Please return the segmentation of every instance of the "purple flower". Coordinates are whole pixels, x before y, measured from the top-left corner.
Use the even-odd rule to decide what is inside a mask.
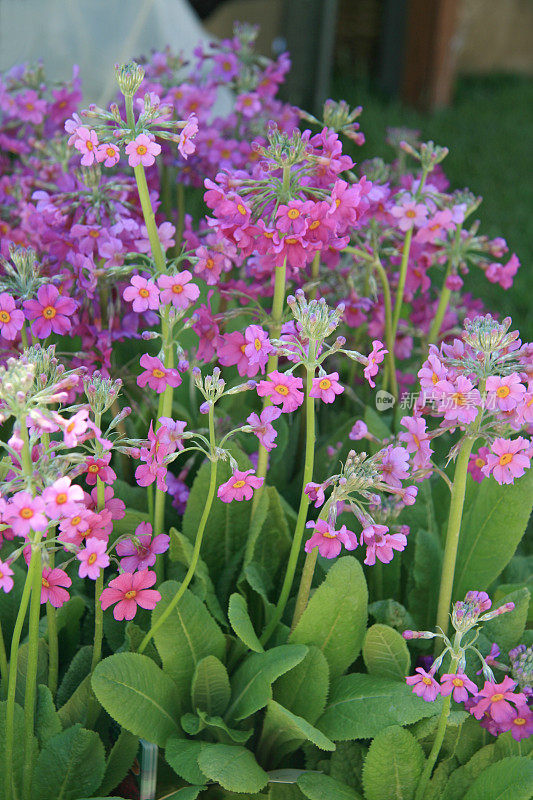
[[[142,522],[137,527],[135,531],[136,542],[132,539],[124,539],[118,542],[116,546],[116,552],[121,558],[120,564],[121,568],[124,572],[132,573],[138,570],[143,570],[156,564],[156,556],[167,551],[170,543],[170,537],[165,534],[160,534],[152,538],[152,527],[150,523]]]
[[[4,292],[0,294],[0,336],[8,341],[12,341],[16,338],[18,331],[22,329],[24,322],[24,316],[23,312],[17,309],[14,299],[7,293]]]
[[[334,402],[336,396],[344,391],[344,387],[338,382],[339,374],[336,372],[330,374],[313,378],[312,385],[308,396],[321,399],[324,403],[330,403]]]
[[[176,369],[166,368],[159,358],[150,356],[145,353],[140,360],[140,364],[146,370],[137,377],[137,385],[143,388],[147,385],[159,394],[165,391],[167,386],[178,387],[181,383],[181,377]]]
[[[250,414],[246,421],[251,427],[253,432],[258,438],[261,445],[269,452],[276,447],[274,440],[277,436],[277,432],[271,423],[281,415],[282,410],[274,406],[267,406],[260,414],[254,413]]]
[[[24,301],[23,306],[27,319],[34,320],[31,331],[39,338],[45,339],[53,332],[64,336],[71,328],[71,322],[69,318],[75,311],[77,307],[77,302],[69,297],[61,296],[57,288],[51,284],[47,284],[40,287],[37,293],[37,298]]]
[[[478,686],[470,680],[464,673],[458,673],[456,674],[445,674],[441,676],[441,683],[440,692],[443,696],[447,696],[453,692],[453,699],[457,702],[465,702],[469,696],[469,691],[473,696],[478,693]]]
[[[311,552],[317,546],[320,554],[320,555],[326,558],[334,558],[338,556],[341,550],[342,543],[347,550],[354,550],[357,546],[357,536],[343,525],[340,530],[336,531],[327,521],[320,519],[316,521],[309,521],[306,525],[307,528],[314,528],[314,533],[307,541],[304,548],[307,553]]]
[[[223,502],[228,503],[234,500],[240,501],[252,499],[254,489],[260,488],[264,482],[264,478],[257,477],[253,473],[252,469],[245,471],[236,470],[228,481],[218,487],[217,497]]]
[[[406,684],[413,686],[412,692],[428,702],[433,702],[440,693],[440,686],[434,678],[431,672],[426,672],[423,668],[419,667],[414,671],[419,674],[406,677]]]

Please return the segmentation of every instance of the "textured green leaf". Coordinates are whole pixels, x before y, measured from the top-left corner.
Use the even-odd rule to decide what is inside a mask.
[[[478,776],[464,797],[464,800],[530,800],[533,795],[533,763],[530,759],[522,757],[509,757],[502,760],[490,766]]]
[[[64,705],[59,708],[58,712],[63,728],[68,728],[78,723],[84,725],[86,721],[89,699],[92,695],[91,682],[91,676],[87,675]]]
[[[164,746],[168,737],[178,732],[179,704],[178,693],[172,680],[146,656],[132,653],[118,653],[107,658],[98,664],[92,678],[92,686],[95,694],[102,706],[121,726],[135,735],[159,745]]]
[[[47,743],[50,738],[63,730],[60,718],[56,710],[50,690],[47,686],[40,684],[37,688],[37,695],[35,717],[35,733],[41,748]]]
[[[83,646],[76,654],[72,660],[61,682],[57,693],[56,700],[58,708],[64,705],[86,676],[90,674],[92,658],[92,646]]]
[[[202,544],[202,557],[208,568],[210,576],[216,585],[225,567],[235,555],[245,548],[249,527],[251,510],[251,503],[224,503],[215,497],[205,529]],[[204,510],[210,478],[210,465],[206,463],[201,466],[192,486],[183,520],[183,533],[191,542],[195,540],[201,516]],[[231,450],[241,470],[250,469],[252,465],[247,456],[237,448],[232,447]],[[217,476],[217,481],[219,485],[228,480],[231,474],[230,463],[219,462]]]
[[[256,634],[251,620],[249,615],[246,601],[242,595],[235,593],[230,596],[228,611],[228,617],[231,625],[234,631],[244,644],[251,650],[255,652],[264,652],[264,649],[259,640]]]
[[[139,524],[143,522],[150,522],[150,515],[146,512],[128,508],[125,513],[125,516],[121,519],[117,519],[113,520],[113,540],[117,539],[119,536],[132,535]]]
[[[273,687],[274,699],[286,708],[314,724],[325,708],[329,686],[329,668],[325,656],[317,647],[311,646],[303,661],[277,680]]]
[[[192,683],[191,692],[192,706],[195,710],[199,709],[211,715],[219,715],[224,713],[230,700],[231,692],[228,674],[223,664],[214,656],[207,656],[197,663]]]
[[[331,777],[320,773],[306,772],[299,777],[297,781],[297,785],[305,796],[311,800],[361,800],[360,796],[354,789],[347,785],[342,783]]]
[[[83,729],[80,725],[76,725],[52,737],[40,753],[35,764],[32,800],[76,800],[81,796],[94,794],[101,782],[105,768],[104,746],[95,732]]]
[[[517,741],[513,738],[511,730],[505,733],[499,734],[494,745],[496,760],[506,757],[520,755],[522,756],[531,755],[533,751],[533,736]]]
[[[136,757],[139,746],[139,742],[138,737],[126,730],[122,729],[107,758],[103,780],[98,790],[104,796],[118,786],[128,773]]]
[[[362,793],[362,785],[361,781],[363,762],[367,749],[361,742],[352,741],[337,743],[336,750],[331,755],[329,767],[329,773],[331,777],[349,785],[356,790]]]
[[[255,653],[248,656],[232,677],[231,682],[232,693],[230,706],[226,714],[227,718],[238,720],[244,719],[265,706],[272,697],[272,683],[278,678],[301,662],[307,654],[307,647],[300,645],[282,645],[271,649],[264,653]]]
[[[261,496],[251,522],[244,563],[244,569],[249,563],[254,562],[262,567],[272,580],[279,578],[281,567],[286,561],[292,542],[292,530],[289,526],[281,497],[273,486],[268,486],[262,491]]]
[[[226,641],[219,627],[202,602],[188,589],[153,638],[162,660],[164,672],[172,678],[178,689],[183,708],[189,705],[191,684],[197,663],[210,654],[222,660],[226,647]],[[152,624],[155,624],[179,589],[179,584],[170,580],[159,587],[162,598],[152,613]]]
[[[370,674],[397,679],[404,681],[405,677],[409,672],[410,664],[410,655],[405,640],[397,631],[387,625],[376,624],[368,628],[363,645],[363,658],[367,669]]]
[[[196,800],[201,791],[202,791],[207,787],[203,786],[193,786],[189,787],[184,787],[169,795],[165,796],[164,800]]]
[[[215,781],[228,791],[237,792],[256,793],[265,787],[268,781],[268,775],[259,765],[250,751],[243,747],[218,744],[212,744],[202,749],[198,757],[198,763],[200,768],[210,779]]]
[[[464,515],[461,530],[454,587],[454,597],[462,598],[473,585],[479,590],[484,590],[497,578],[511,559],[526,529],[533,503],[533,470],[527,470],[525,474],[511,485],[500,485],[493,479],[482,481],[473,504],[468,513]]]
[[[336,679],[332,684],[327,706],[317,725],[326,735],[334,741],[353,739],[372,738],[385,728],[394,725],[412,724],[420,719],[440,713],[442,705],[440,697],[434,703],[428,703],[413,694],[409,686],[398,681],[371,675],[353,673]]]
[[[421,747],[411,733],[398,726],[392,726],[380,732],[374,739],[369,749],[363,768],[363,782],[366,800],[412,800],[415,792],[425,759],[424,754]]]
[[[414,554],[413,565],[410,577],[410,589],[408,593],[408,605],[418,627],[425,629],[432,628],[435,620],[438,600],[438,592],[429,592],[427,587],[438,586],[440,582],[442,557],[442,549],[438,535],[423,529],[418,528],[414,534]],[[412,534],[408,539],[412,539]]]
[[[519,644],[523,635],[528,615],[530,596],[528,589],[524,587],[516,590],[502,598],[498,602],[493,604],[493,609],[498,608],[508,602],[513,602],[515,606],[514,610],[483,624],[483,634],[492,642],[496,642],[500,647],[502,652],[508,651]]]
[[[328,572],[324,581],[314,593],[306,609],[289,639],[294,644],[314,645],[322,651],[327,660],[332,678],[342,674],[356,659],[360,651],[366,629],[368,592],[362,569],[358,561],[350,555],[337,560]]]
[[[281,759],[290,752],[297,749],[306,739],[322,750],[331,751],[335,750],[335,745],[321,732],[303,718],[294,714],[275,701],[271,699],[268,703],[258,750],[262,762],[273,766],[278,764]]]
[[[199,785],[207,782],[207,777],[201,770],[198,764],[198,757],[202,749],[209,746],[207,742],[182,739],[173,736],[168,739],[165,750],[165,757],[167,761],[177,774],[179,776],[190,783]]]
[[[211,716],[202,711],[198,711],[198,716],[205,728],[209,728],[222,743],[232,744],[233,743],[243,744],[248,741],[253,732],[253,729],[242,729],[230,728],[220,716]]]
[[[16,690],[16,702],[24,706],[24,701],[26,686],[26,678],[28,663],[29,644],[26,642],[20,646],[18,654]],[[38,641],[38,652],[37,673],[36,680],[37,684],[46,684],[48,676],[48,646],[44,639],[40,638]]]
[[[207,566],[201,557],[199,557],[197,563],[191,589],[200,599],[204,601],[209,611],[216,620],[222,624],[226,624],[226,620],[213,586]],[[172,527],[170,530],[170,541],[169,556],[172,562],[178,562],[188,569],[192,561],[194,548],[192,543],[187,537]]]
[[[15,704],[14,711],[14,744],[12,761],[13,773],[13,793],[16,798],[22,798],[22,778],[25,750],[24,711],[20,705]],[[4,783],[5,745],[6,719],[6,709],[7,703],[1,700],[0,708],[0,798],[4,799]],[[38,749],[38,743],[36,738],[32,736],[32,757],[34,761],[37,757]]]
[[[442,795],[442,800],[462,800],[475,779],[480,774],[498,759],[494,744],[490,744],[482,747],[476,751],[467,763],[454,770],[448,777],[447,783]]]

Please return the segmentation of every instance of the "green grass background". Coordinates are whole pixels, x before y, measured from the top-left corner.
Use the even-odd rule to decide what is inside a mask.
[[[363,112],[359,120],[366,137],[365,145],[355,150],[354,157],[358,162],[378,155],[390,161],[393,151],[385,142],[386,127],[405,126],[419,129],[423,140],[432,140],[449,148],[450,152],[442,165],[450,180],[452,189],[467,187],[475,194],[483,197],[483,202],[475,216],[481,220],[480,232],[505,238],[511,250],[517,253],[522,265],[511,289],[506,291],[488,282],[479,270],[472,270],[465,285],[499,314],[512,316],[515,327],[520,328],[523,340],[533,338],[533,315],[531,308],[533,241],[533,80],[522,76],[465,77],[458,80],[453,105],[449,108],[427,115],[382,97],[363,84],[352,81],[344,74],[335,75],[332,96],[336,99],[344,99],[352,105],[363,105]]]

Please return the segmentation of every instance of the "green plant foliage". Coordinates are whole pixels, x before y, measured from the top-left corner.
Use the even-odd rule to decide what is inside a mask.
[[[178,692],[172,680],[146,656],[132,653],[119,653],[109,657],[98,664],[92,678],[92,687],[96,696],[103,707],[121,726],[135,735],[159,745],[164,746],[168,737],[178,732],[179,704]]]
[[[412,800],[421,774],[425,758],[421,747],[411,733],[398,726],[392,726],[380,732],[374,739],[369,749],[363,768],[363,782],[366,800]]]
[[[206,565],[202,558],[199,557],[195,572],[195,576],[191,585],[191,591],[204,601],[209,611],[216,620],[222,624],[226,623],[225,616],[223,612],[218,599]],[[189,539],[172,527],[170,530],[170,540],[169,557],[172,562],[182,564],[187,570],[191,562],[193,551],[193,545]]]
[[[497,642],[503,652],[508,651],[520,643],[525,629],[530,601],[530,591],[525,587],[516,590],[505,596],[493,605],[493,610],[508,602],[513,602],[515,606],[514,610],[490,621],[483,626],[483,634],[492,642]]]
[[[479,775],[498,759],[494,744],[490,744],[484,746],[477,750],[466,764],[459,767],[452,772],[448,777],[442,800],[462,800],[468,789],[478,775]]]
[[[13,766],[13,786],[15,797],[22,797],[22,775],[26,743],[24,727],[24,713],[23,708],[19,705],[15,703],[14,712],[14,742],[12,766]],[[2,766],[0,770],[0,799],[4,797],[3,771],[5,762],[6,704],[6,701],[0,701],[0,763]],[[38,748],[38,743],[36,738],[32,737],[32,751],[33,762],[37,758]]]
[[[530,759],[522,757],[509,757],[502,760],[490,766],[478,776],[464,797],[464,800],[530,800],[533,794],[533,763]]]
[[[216,781],[224,788],[230,791],[253,793],[258,792],[265,787],[268,781],[268,775],[259,765],[250,751],[243,747],[218,744],[209,744],[198,754],[198,763],[201,770],[212,780]]]
[[[484,590],[497,578],[511,559],[525,531],[533,503],[533,470],[527,470],[525,474],[511,485],[501,485],[493,480],[486,480],[481,483],[473,504],[464,514],[461,529],[454,589],[454,597],[462,598],[469,589],[474,586],[479,590]]]
[[[54,704],[51,692],[47,686],[40,684],[37,688],[37,693],[34,730],[40,747],[45,746],[49,739],[61,731],[62,727],[61,721]]]
[[[299,777],[297,781],[297,785],[305,796],[311,800],[361,800],[360,795],[352,788],[326,775],[318,773],[306,772]]]
[[[410,588],[408,594],[408,603],[409,609],[416,621],[417,626],[423,629],[431,629],[435,622],[438,599],[438,591],[428,591],[428,587],[437,587],[440,582],[442,558],[442,547],[438,534],[434,532],[419,528],[414,533],[414,559],[410,575]]]
[[[26,642],[19,647],[17,666],[16,702],[23,705],[24,701],[26,686],[26,678],[28,663],[28,658],[29,644]],[[37,677],[36,678],[37,684],[46,684],[48,676],[48,646],[44,639],[40,638],[38,642]]]
[[[103,778],[105,766],[104,746],[95,732],[83,729],[80,725],[76,725],[52,737],[40,753],[35,764],[32,796],[32,800],[77,800],[81,794],[89,796],[97,790]]]
[[[231,625],[234,631],[243,643],[251,650],[255,652],[261,652],[265,651],[256,634],[251,620],[248,611],[247,603],[243,596],[237,593],[234,593],[230,596],[228,610],[228,617]]]
[[[202,730],[207,729],[211,731],[219,741],[230,744],[234,743],[243,744],[249,740],[253,732],[253,729],[244,729],[230,728],[221,716],[211,716],[202,711],[198,711],[198,714],[185,714],[181,719],[181,724],[184,731],[191,735],[196,735]]]
[[[222,715],[228,706],[231,694],[229,679],[226,669],[219,659],[214,656],[207,656],[199,661],[196,666],[192,681],[191,692],[192,707],[196,710],[200,710],[212,715]]]
[[[135,759],[139,746],[138,737],[126,730],[122,729],[107,758],[103,780],[98,790],[100,794],[105,795],[116,787],[125,778]]]
[[[271,699],[268,704],[263,726],[259,749],[262,761],[276,765],[286,755],[299,747],[302,742],[308,740],[321,750],[331,751],[335,750],[335,744],[328,739],[323,733],[314,727],[302,717],[296,715],[275,701]]]
[[[366,668],[370,674],[392,678],[396,678],[403,681],[409,672],[410,664],[410,655],[405,641],[401,635],[391,627],[381,624],[375,624],[368,629],[364,640],[362,652]]]
[[[329,686],[329,668],[325,657],[318,647],[310,646],[307,654],[301,662],[275,682],[273,691],[275,700],[298,716],[303,717],[313,725],[325,708]]]
[[[232,692],[230,706],[226,714],[227,718],[237,720],[244,719],[265,706],[272,697],[272,685],[277,678],[286,673],[302,661],[308,652],[307,646],[299,645],[283,645],[272,648],[264,653],[255,653],[248,656],[232,677],[231,682]]]
[[[207,742],[188,740],[172,736],[168,739],[165,750],[165,758],[177,775],[190,783],[198,785],[206,783],[208,779],[204,773],[200,770],[198,763],[198,756],[203,749],[209,746]]]
[[[81,648],[76,654],[72,660],[59,686],[56,698],[57,706],[60,707],[65,704],[86,676],[90,673],[93,647],[88,645]]]
[[[337,560],[328,572],[326,578],[314,593],[300,620],[291,635],[289,641],[296,644],[314,645],[322,651],[327,660],[332,678],[342,674],[355,660],[360,652],[366,628],[368,591],[362,569],[358,561],[354,557],[348,556]]]
[[[162,660],[164,672],[172,678],[177,687],[183,708],[189,704],[191,682],[197,665],[203,659],[210,654],[222,660],[226,647],[226,641],[219,627],[202,602],[187,589],[179,602],[154,636],[155,643]],[[161,600],[153,611],[152,620],[155,624],[178,590],[180,585],[173,581],[169,581],[160,586]]]
[[[280,569],[286,562],[291,545],[293,521],[290,528],[287,520],[286,507],[275,487],[270,486],[265,488],[261,495],[252,519],[251,519],[244,563],[244,569],[251,561],[261,566],[273,582],[279,577]]]
[[[427,703],[412,693],[410,687],[396,680],[370,675],[353,673],[339,678],[332,683],[329,699],[323,714],[316,724],[332,741],[372,738],[389,726],[411,724],[423,718],[440,713],[442,704],[440,698],[432,703]]]

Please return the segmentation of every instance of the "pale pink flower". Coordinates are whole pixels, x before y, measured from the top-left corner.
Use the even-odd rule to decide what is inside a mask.
[[[513,440],[501,438],[496,439],[491,446],[491,452],[488,454],[486,466],[482,467],[482,472],[487,476],[492,475],[499,484],[510,484],[514,483],[514,479],[521,477],[530,466],[530,458],[528,454],[530,447],[530,443],[522,437]]]
[[[149,137],[147,134],[141,133],[133,140],[128,143],[125,149],[126,154],[128,157],[128,162],[131,167],[136,167],[142,164],[145,167],[155,164],[155,157],[159,155],[161,151],[161,146],[156,142],[154,136]]]
[[[159,394],[165,391],[167,386],[176,387],[180,385],[182,381],[181,377],[177,369],[169,368],[165,367],[159,358],[144,354],[140,360],[140,365],[146,370],[137,377],[137,385],[143,388],[147,385]]]
[[[85,434],[89,426],[89,410],[85,408],[78,411],[68,420],[62,420],[61,427],[64,437],[64,443],[66,447],[73,448],[77,446],[79,441]]]
[[[183,158],[186,159],[195,152],[196,146],[192,140],[198,132],[198,120],[195,114],[191,114],[188,118],[187,122],[179,135],[178,149]]]
[[[112,143],[105,143],[99,145],[96,151],[96,159],[99,163],[103,162],[104,166],[109,168],[115,166],[120,159],[120,152],[118,146]]]
[[[184,449],[183,440],[183,434],[187,424],[186,422],[178,420],[174,420],[168,417],[160,417],[159,419],[160,427],[156,435],[159,442],[164,445],[168,445],[174,451],[176,448],[180,450]]]
[[[435,353],[431,353],[418,372],[418,376],[420,381],[420,385],[422,389],[432,392],[435,386],[440,381],[444,381],[447,377],[448,371],[446,367],[439,359]]]
[[[516,373],[511,374],[503,377],[497,376],[491,376],[486,379],[487,401],[487,407],[490,411],[496,408],[502,411],[507,412],[513,410],[522,403],[526,390],[525,386],[521,383],[520,375]]]
[[[5,292],[0,293],[0,336],[8,341],[12,341],[16,338],[17,334],[22,328],[24,324],[24,315],[22,311],[17,309],[13,297]]]
[[[81,164],[83,166],[91,166],[96,159],[97,150],[99,143],[96,131],[89,129],[84,126],[80,126],[76,128],[75,133],[76,137],[74,141],[74,147],[82,153]]]
[[[33,320],[32,331],[36,337],[46,339],[52,332],[62,335],[68,333],[72,327],[70,318],[79,304],[70,297],[62,296],[54,285],[48,284],[39,287],[36,299],[26,300],[22,303],[27,320]]]
[[[288,374],[281,373],[277,371],[274,371],[267,376],[268,380],[260,381],[257,387],[257,394],[262,397],[269,396],[273,404],[282,406],[282,411],[285,413],[294,411],[302,404],[304,397],[303,392],[299,391],[303,386],[303,382],[301,378],[296,378]]]
[[[340,375],[336,372],[322,376],[313,378],[312,385],[308,396],[321,399],[324,403],[330,403],[334,402],[336,396],[344,392],[344,388],[338,381]]]
[[[9,564],[0,560],[0,588],[6,593],[10,592],[13,587],[14,583],[13,579],[11,577],[14,573]]]
[[[100,574],[100,570],[108,566],[110,562],[109,557],[106,552],[107,546],[107,541],[91,537],[86,540],[86,548],[77,554],[77,558],[80,562],[79,573],[80,578],[89,578],[96,581]]]
[[[275,420],[282,414],[282,410],[274,406],[268,406],[261,412],[260,416],[256,413],[250,414],[247,419],[247,423],[251,426],[253,432],[258,438],[261,445],[269,452],[276,447],[274,440],[277,436],[277,432],[271,423]]]
[[[387,526],[377,524],[373,524],[364,528],[361,534],[361,545],[366,544],[367,548],[364,563],[368,565],[374,565],[376,562],[376,558],[383,563],[389,563],[392,559],[395,551],[403,551],[407,543],[407,539],[405,533],[389,533]],[[404,531],[406,526],[401,527]]]
[[[361,420],[357,420],[354,424],[349,434],[349,439],[356,441],[366,438],[368,435],[368,428],[365,422]]]
[[[374,340],[372,344],[373,345],[371,353],[367,356],[367,365],[364,370],[364,376],[368,381],[369,385],[373,388],[376,386],[372,379],[378,372],[378,365],[383,362],[385,356],[388,352],[380,340]]]
[[[252,498],[254,490],[260,488],[264,482],[264,478],[260,478],[253,474],[253,469],[243,471],[236,470],[232,475],[228,481],[220,485],[217,492],[218,498],[223,502],[228,503],[234,500],[238,501],[249,500]]]
[[[141,314],[149,309],[158,310],[160,301],[159,296],[159,289],[153,281],[137,275],[130,278],[130,285],[124,289],[123,296],[124,300],[131,302],[134,311]]]
[[[116,546],[116,554],[121,557],[120,567],[125,572],[132,573],[138,570],[142,570],[155,565],[157,555],[164,553],[168,550],[170,542],[170,537],[165,534],[160,534],[152,538],[152,527],[150,523],[142,522],[137,527],[134,534],[138,542],[131,539],[123,539],[118,542]]]
[[[44,567],[42,573],[41,604],[45,604],[48,601],[54,608],[60,608],[63,604],[69,600],[69,594],[65,589],[71,586],[72,582],[69,576],[63,570],[56,568],[52,569],[48,567]]]
[[[325,520],[319,519],[315,521],[309,521],[306,525],[307,528],[313,528],[314,532],[310,539],[306,541],[304,549],[309,553],[317,546],[320,555],[326,558],[334,558],[338,556],[341,550],[342,544],[348,550],[354,550],[357,546],[357,536],[343,525],[340,530],[336,530]]]
[[[382,480],[390,486],[400,488],[402,485],[401,481],[409,477],[409,455],[406,449],[398,446],[389,445],[380,451],[380,459],[378,466],[382,474]]]
[[[148,570],[143,570],[135,573],[124,573],[111,580],[107,588],[103,590],[100,598],[101,606],[104,611],[112,605],[116,603],[113,613],[115,620],[131,620],[135,617],[137,606],[152,611],[161,599],[159,591],[150,588],[156,581],[156,574]]]
[[[459,375],[453,383],[448,380],[438,381],[435,387],[435,393],[438,403],[439,412],[444,414],[444,419],[448,421],[455,421],[465,424],[473,422],[478,415],[481,404],[481,395],[468,378]]]
[[[11,527],[16,535],[24,537],[28,535],[30,530],[37,531],[45,531],[48,526],[48,520],[44,512],[44,500],[40,497],[34,497],[26,491],[21,491],[13,495],[5,510],[5,517],[6,521]]]
[[[410,417],[404,416],[401,421],[402,425],[407,428],[407,432],[401,432],[398,438],[405,443],[409,453],[415,453],[413,460],[413,466],[416,468],[423,468],[427,466],[433,452],[430,446],[430,439],[426,431],[426,423],[424,419],[420,417]]]
[[[80,510],[80,506],[83,504],[84,494],[83,489],[77,485],[71,485],[71,479],[65,476],[57,480],[43,491],[42,497],[45,503],[45,511],[50,519],[56,519],[71,516]]]
[[[390,213],[396,218],[398,226],[401,231],[405,232],[415,227],[419,228],[425,225],[428,212],[427,207],[409,198],[406,198],[396,205],[392,206]]]
[[[198,300],[200,293],[199,287],[195,284],[190,282],[192,279],[192,275],[187,269],[174,275],[161,275],[158,279],[158,285],[161,292],[160,297],[161,304],[170,304],[179,309],[185,309],[190,305]]]
[[[433,702],[440,693],[440,687],[432,673],[427,673],[423,668],[419,667],[415,669],[416,675],[406,677],[406,683],[413,687],[412,691],[427,702]]]

